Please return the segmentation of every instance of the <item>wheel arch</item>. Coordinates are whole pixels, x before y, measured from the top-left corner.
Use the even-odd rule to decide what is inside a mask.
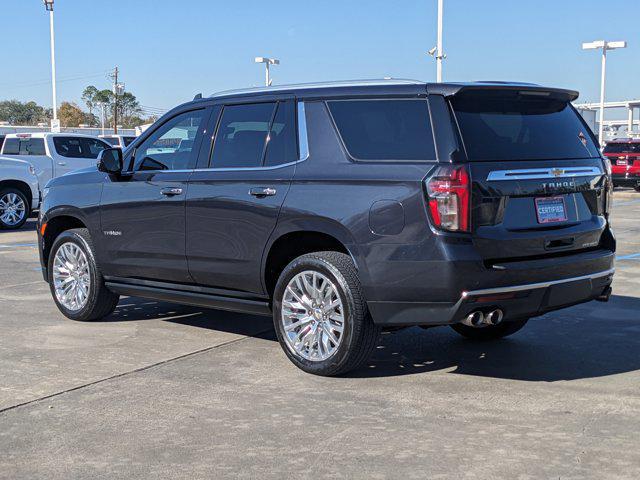
[[[20,190],[27,197],[29,210],[31,209],[32,203],[34,197],[33,193],[29,184],[23,181],[14,179],[7,180],[0,180],[0,189],[7,188],[14,188]]]
[[[344,226],[323,222],[311,224],[291,224],[284,228],[279,228],[272,235],[263,255],[262,270],[263,286],[267,294],[271,297],[280,274],[287,264],[298,256],[317,251],[336,251],[350,255],[359,273],[362,273],[363,266],[359,256],[358,248],[349,232],[345,231]]]
[[[48,260],[51,249],[55,240],[62,232],[76,228],[87,228],[87,223],[80,215],[75,212],[66,210],[54,215],[48,215],[41,221],[41,226],[46,224],[43,235],[41,229],[42,245],[42,249],[43,265],[48,265]]]

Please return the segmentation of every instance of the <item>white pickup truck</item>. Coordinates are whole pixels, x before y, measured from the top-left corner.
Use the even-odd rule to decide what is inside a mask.
[[[23,160],[28,162],[34,166],[41,190],[47,183],[51,178],[60,176],[71,171],[95,165],[99,152],[106,148],[112,148],[109,144],[95,137],[78,134],[42,132],[38,133],[29,133],[7,134],[0,153],[3,157]]]
[[[22,160],[0,157],[0,229],[16,229],[21,227],[27,220],[31,212],[39,207],[40,197],[39,184],[35,169],[30,163]]]

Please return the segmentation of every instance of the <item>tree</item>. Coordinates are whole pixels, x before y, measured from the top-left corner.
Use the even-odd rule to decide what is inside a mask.
[[[77,104],[69,102],[63,102],[58,110],[58,116],[62,126],[65,127],[77,127],[81,124],[89,123],[94,115],[83,112]]]
[[[90,114],[93,114],[93,109],[97,107],[96,100],[96,96],[99,90],[95,86],[91,85],[84,89],[83,93],[81,98],[86,104]]]
[[[43,107],[32,101],[28,102],[21,102],[17,100],[7,100],[5,101],[0,101],[0,121],[6,121],[13,125],[34,125],[40,122],[48,122],[51,117],[51,110]]]

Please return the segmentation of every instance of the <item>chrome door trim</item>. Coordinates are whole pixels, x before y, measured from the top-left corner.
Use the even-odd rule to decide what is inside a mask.
[[[503,170],[490,172],[486,181],[532,180],[530,179],[564,178],[569,178],[587,176],[593,176],[602,175],[604,171],[599,167],[557,167],[545,168],[525,169]]]

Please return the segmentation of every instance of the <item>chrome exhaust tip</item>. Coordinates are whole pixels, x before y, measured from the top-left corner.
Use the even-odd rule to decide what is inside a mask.
[[[486,315],[484,320],[486,325],[494,326],[499,324],[502,322],[504,315],[502,310],[500,309],[495,309]]]
[[[480,311],[476,311],[471,313],[464,319],[460,322],[468,326],[475,327],[479,327],[484,323],[485,319],[484,313]]]

